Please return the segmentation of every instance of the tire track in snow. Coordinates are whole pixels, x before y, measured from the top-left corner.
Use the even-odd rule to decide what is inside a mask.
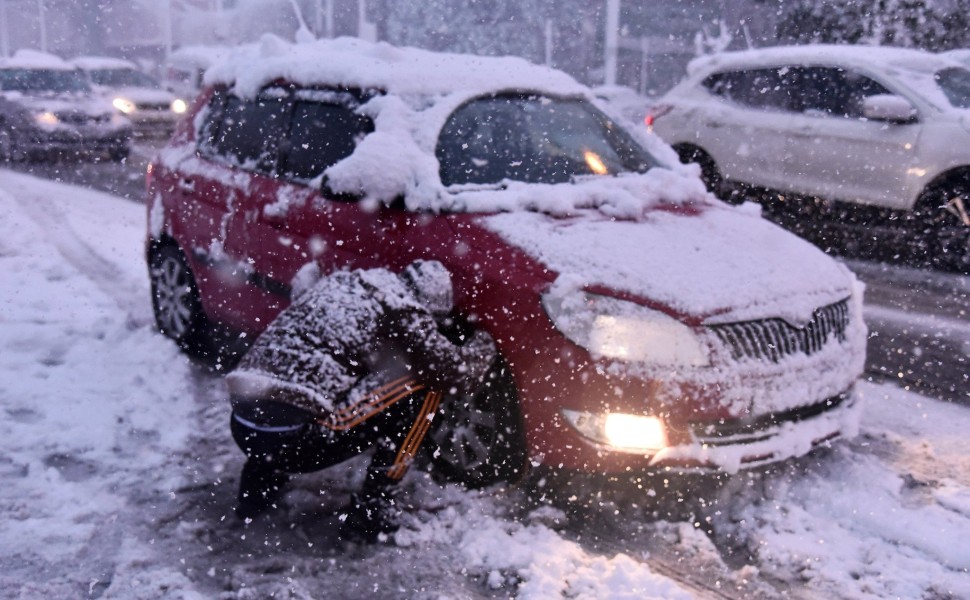
[[[87,278],[103,293],[114,301],[126,314],[131,327],[139,327],[151,323],[151,316],[144,282],[135,280],[118,265],[107,259],[77,233],[65,214],[64,203],[58,203],[32,189],[26,183],[29,179],[18,181],[19,177],[9,173],[1,173],[0,185],[15,201],[20,210],[45,232],[46,241],[62,255],[66,262]],[[51,184],[45,181],[45,185],[62,185],[67,196],[71,191],[71,187],[61,184]]]

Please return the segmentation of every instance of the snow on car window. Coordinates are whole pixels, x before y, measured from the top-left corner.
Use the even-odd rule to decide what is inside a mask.
[[[954,67],[939,71],[935,76],[935,80],[953,106],[959,108],[970,108],[970,70]]]
[[[238,97],[252,97],[272,81],[284,80],[302,85],[376,91],[374,96],[357,110],[374,121],[374,132],[366,136],[348,157],[322,172],[333,192],[361,196],[365,202],[390,204],[402,198],[410,210],[451,211],[544,210],[568,215],[578,208],[597,208],[615,217],[633,218],[657,202],[700,201],[705,195],[693,168],[680,166],[668,149],[644,132],[629,131],[599,111],[591,91],[564,73],[511,57],[485,57],[431,52],[345,38],[295,45],[268,35],[258,44],[244,47],[206,72],[207,83],[229,85]],[[481,101],[485,106],[508,93],[522,98],[509,104],[513,118],[506,124],[487,118],[489,143],[525,141],[533,153],[514,153],[507,147],[493,156],[477,157],[470,145],[464,155],[446,157],[488,172],[488,177],[454,178],[454,164],[443,164],[436,152],[441,132],[457,110]],[[639,178],[602,178],[616,181],[594,185],[576,181],[576,177],[646,171]],[[524,173],[526,162],[539,156],[546,165]],[[442,181],[443,172],[447,183],[489,185],[449,189]],[[648,169],[662,162],[671,169]]]

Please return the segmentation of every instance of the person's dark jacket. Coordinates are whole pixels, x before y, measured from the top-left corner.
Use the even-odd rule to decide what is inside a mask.
[[[496,355],[494,343],[488,335],[480,331],[459,346],[439,332],[434,316],[419,303],[398,276],[385,269],[340,271],[324,278],[297,298],[291,306],[280,314],[258,338],[237,367],[227,378],[230,393],[236,399],[284,402],[309,411],[321,420],[377,386],[406,376],[427,388],[444,393],[469,393],[478,385]]]

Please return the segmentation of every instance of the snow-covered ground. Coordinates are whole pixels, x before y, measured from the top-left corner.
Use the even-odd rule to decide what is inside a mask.
[[[412,472],[405,488],[412,507],[409,523],[394,538],[376,546],[352,546],[335,539],[341,513],[360,474],[359,463],[296,479],[280,513],[241,524],[231,512],[241,456],[228,435],[228,410],[221,378],[187,361],[172,344],[153,331],[143,253],[144,207],[113,197],[0,170],[0,570],[0,598],[238,599],[275,598],[762,598],[969,598],[970,590],[970,408],[923,397],[886,384],[861,383],[867,405],[859,438],[759,475],[741,475],[698,501],[673,502],[659,480],[643,482],[645,489],[600,497],[589,507],[568,512],[531,499],[522,488],[467,491]],[[686,506],[672,514],[656,508],[667,504]]]

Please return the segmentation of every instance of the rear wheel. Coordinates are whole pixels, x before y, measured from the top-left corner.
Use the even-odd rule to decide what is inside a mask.
[[[182,251],[175,245],[162,245],[152,251],[149,266],[153,309],[158,329],[165,335],[185,347],[204,339],[207,331],[207,322],[194,276]]]
[[[460,482],[470,487],[480,487],[501,481],[516,481],[524,472],[526,461],[526,447],[516,389],[507,365],[499,359],[493,364],[477,391],[471,395],[446,397],[439,412],[440,423],[430,436],[436,445],[431,460],[433,469],[450,480]]]

